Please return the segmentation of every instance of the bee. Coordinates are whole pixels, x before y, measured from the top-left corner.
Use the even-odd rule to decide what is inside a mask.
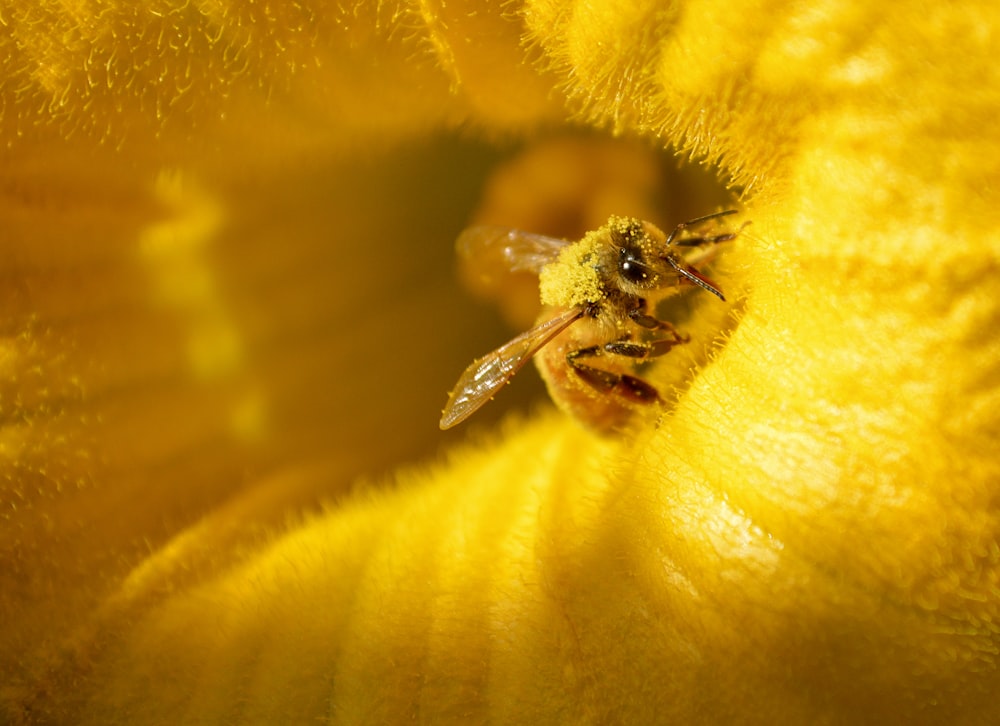
[[[599,431],[619,427],[635,409],[663,402],[656,388],[634,373],[638,363],[663,356],[676,346],[690,341],[669,322],[654,316],[657,302],[686,288],[702,289],[725,301],[719,286],[697,269],[714,255],[718,244],[735,238],[737,231],[704,236],[685,234],[689,229],[737,212],[728,210],[681,222],[668,236],[651,223],[634,218],[612,216],[606,225],[575,242],[506,228],[477,226],[464,230],[457,242],[459,254],[469,258],[485,255],[501,259],[510,272],[527,271],[538,274],[541,302],[546,306],[537,324],[491,353],[476,360],[461,374],[443,411],[439,426],[443,431],[462,422],[478,410],[534,356],[556,404]]]

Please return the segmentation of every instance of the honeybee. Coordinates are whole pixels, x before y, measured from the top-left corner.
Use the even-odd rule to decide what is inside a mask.
[[[730,209],[679,223],[668,236],[651,223],[634,218],[612,216],[606,225],[574,242],[507,228],[476,226],[463,231],[457,243],[460,256],[488,255],[501,258],[509,271],[528,271],[539,275],[540,300],[546,306],[536,326],[483,357],[475,360],[460,376],[443,411],[439,427],[446,430],[462,422],[480,408],[534,356],[555,403],[595,429],[606,430],[620,426],[632,410],[662,401],[656,388],[635,374],[636,364],[658,357],[689,340],[670,323],[654,316],[657,302],[688,287],[699,288],[725,300],[720,288],[697,268],[712,257],[718,244],[732,239],[738,234],[733,230],[703,237],[684,233],[689,229],[737,212]]]

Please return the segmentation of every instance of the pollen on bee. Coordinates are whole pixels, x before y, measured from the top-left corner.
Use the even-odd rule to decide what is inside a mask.
[[[598,269],[602,250],[606,245],[608,230],[606,226],[594,231],[590,232],[581,240],[561,250],[557,259],[542,269],[539,274],[539,289],[541,301],[544,305],[562,307],[580,306],[599,301],[607,294]]]

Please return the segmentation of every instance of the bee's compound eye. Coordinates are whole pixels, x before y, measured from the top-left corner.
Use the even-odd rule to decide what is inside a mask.
[[[636,251],[624,247],[620,249],[618,268],[619,273],[622,278],[632,283],[640,284],[648,279],[648,268],[642,261]]]

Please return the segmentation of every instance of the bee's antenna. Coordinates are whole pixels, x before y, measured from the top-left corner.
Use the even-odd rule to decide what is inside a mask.
[[[717,296],[721,300],[725,301],[724,294],[708,280],[692,267],[688,266],[683,266],[671,256],[666,256],[664,259],[682,276],[697,285]]]

